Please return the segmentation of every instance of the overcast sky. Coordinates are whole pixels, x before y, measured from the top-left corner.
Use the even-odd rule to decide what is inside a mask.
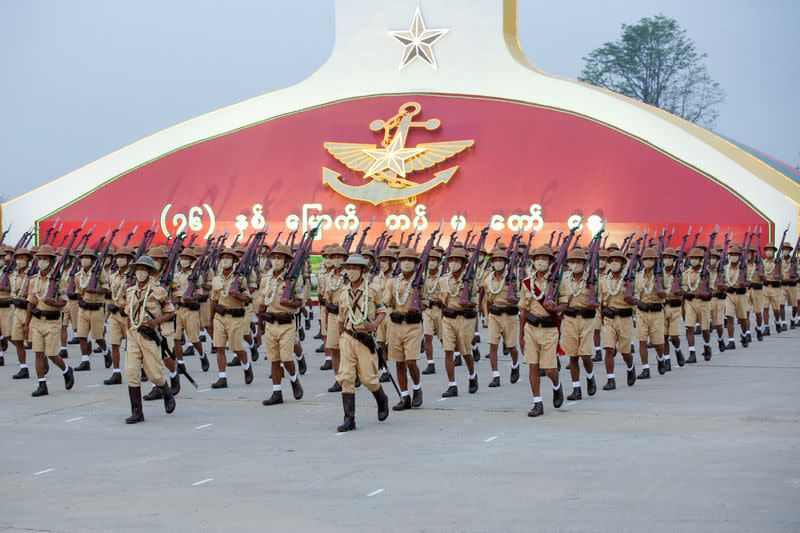
[[[299,82],[323,63],[333,47],[333,0],[231,0],[140,0],[132,3],[103,0],[42,1],[38,0],[0,0],[0,197],[14,197],[152,133],[214,109]],[[727,92],[715,130],[794,165],[800,161],[800,140],[796,128],[800,121],[797,92],[800,87],[800,31],[800,0],[577,0],[568,3],[537,0],[520,0],[520,40],[528,57],[546,71],[575,79],[582,68],[582,57],[592,49],[619,36],[620,25],[660,13],[677,19],[707,58],[711,75]]]

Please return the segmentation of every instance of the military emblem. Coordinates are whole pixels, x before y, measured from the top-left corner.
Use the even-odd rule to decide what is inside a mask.
[[[458,165],[434,173],[427,181],[420,182],[411,180],[409,175],[438,165],[475,144],[473,140],[463,140],[423,143],[410,147],[405,146],[411,128],[422,127],[429,131],[436,131],[442,123],[436,117],[420,123],[413,120],[421,112],[421,104],[414,102],[407,102],[402,105],[396,115],[387,120],[375,120],[368,125],[373,132],[383,131],[383,139],[379,148],[376,144],[327,142],[322,145],[333,157],[352,170],[363,173],[362,179],[370,181],[363,185],[348,185],[340,179],[342,175],[326,167],[322,167],[322,182],[338,193],[348,198],[377,205],[400,200],[407,206],[414,206],[418,196],[450,181],[457,171]]]

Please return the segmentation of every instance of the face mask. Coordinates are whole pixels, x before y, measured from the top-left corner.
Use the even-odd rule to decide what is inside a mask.
[[[138,282],[143,283],[149,279],[150,277],[150,273],[146,270],[142,269],[138,269],[135,273],[135,276]]]
[[[127,265],[128,261],[129,260],[125,257],[118,257],[117,259],[116,257],[116,262],[117,266],[121,268]]]
[[[381,259],[380,262],[382,271],[384,272],[388,271],[391,265],[391,261],[385,259]]]
[[[285,262],[285,261],[283,257],[274,257],[276,258],[272,259],[272,263],[273,269],[278,271],[283,269]]]
[[[774,256],[774,251],[770,249],[765,252],[767,258],[768,258],[772,259]]]
[[[699,266],[700,262],[699,258],[691,258],[690,261],[691,266],[695,267],[698,266]]]
[[[453,261],[449,261],[449,268],[452,272],[456,272],[460,271],[461,267],[461,261],[459,260],[451,260]]]
[[[106,267],[110,265],[112,258],[107,256],[104,260],[104,266],[106,266]]]
[[[26,267],[28,263],[27,260],[21,259],[16,259],[15,261],[17,269],[21,269]]]
[[[609,264],[609,268],[612,272],[616,273],[620,271],[622,267],[622,264],[618,261],[614,261]]]
[[[783,258],[787,260],[789,260],[791,257],[791,253],[788,251],[787,251],[783,253]]]
[[[492,262],[493,269],[496,271],[501,271],[503,270],[505,266],[505,262],[501,260],[496,260]]]
[[[83,257],[80,261],[81,262],[81,266],[85,268],[90,267],[92,263],[91,259],[87,257]]]
[[[228,257],[227,257],[220,260],[220,264],[224,270],[225,268],[226,270],[231,268],[233,264],[233,262],[232,258]]]
[[[602,270],[606,267],[606,263],[607,263],[605,259],[599,259],[598,264],[600,269]]]
[[[651,259],[645,259],[647,260],[643,260],[643,264],[646,269],[649,269],[654,267],[655,265],[655,261]]]
[[[400,263],[400,268],[403,273],[409,273],[414,271],[416,266],[414,261],[412,260],[402,260]]]
[[[323,262],[326,269],[330,269],[332,266],[332,262],[331,260],[326,258]]]
[[[339,268],[342,264],[344,260],[340,257],[338,257],[332,260],[333,265],[335,268]]]
[[[430,260],[429,263],[429,270],[434,271],[438,268],[439,264],[439,261],[437,260]]]
[[[187,268],[191,265],[192,261],[189,259],[180,259],[180,264],[183,269]]]
[[[663,260],[665,266],[670,267],[674,265],[674,258],[670,257],[665,257]]]
[[[730,255],[730,261],[733,265],[734,264],[738,263],[739,259],[739,255]]]
[[[549,266],[549,261],[546,259],[535,259],[533,263],[535,268],[538,272],[543,272],[547,270]]]
[[[709,262],[711,267],[715,267],[718,263],[718,259],[714,258],[710,258],[710,262]]]
[[[38,262],[38,266],[40,271],[43,271],[50,267],[50,260],[48,259],[39,259]]]
[[[584,271],[584,267],[583,263],[579,262],[569,263],[569,268],[573,273],[578,274]]]
[[[347,269],[346,274],[351,283],[357,282],[361,277],[362,273],[360,269],[350,268],[351,269]]]

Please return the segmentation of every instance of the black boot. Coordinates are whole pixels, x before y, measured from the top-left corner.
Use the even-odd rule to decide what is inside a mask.
[[[571,401],[582,400],[582,394],[581,387],[577,386],[579,387],[573,387],[573,391],[572,392],[567,398],[567,400]]]
[[[210,368],[210,364],[208,358],[205,354],[201,354],[200,360],[201,366],[201,368],[203,372],[207,372]]]
[[[703,351],[703,356],[705,361],[709,361],[712,357],[712,353],[710,345],[705,345]]]
[[[244,370],[244,374],[245,382],[248,385],[252,383],[254,378],[254,374],[252,364],[250,364],[247,369]]]
[[[301,326],[297,331],[299,340],[302,342],[306,339],[305,331]]]
[[[431,375],[436,373],[435,366],[436,365],[432,362],[428,362],[426,368],[426,369],[421,372],[424,375]]]
[[[683,367],[685,363],[685,359],[683,354],[681,350],[680,349],[676,349],[676,360],[678,364],[679,367]]]
[[[299,400],[303,398],[304,391],[302,387],[298,378],[297,377],[293,383],[290,379],[290,383],[293,392],[293,396],[295,400]]]
[[[376,401],[377,405],[377,416],[379,421],[384,421],[388,417],[389,413],[389,403],[388,398],[382,388],[378,388],[375,392],[372,393]]]
[[[725,343],[722,338],[718,338],[718,348],[720,352],[721,353],[725,351],[726,347]]]
[[[564,399],[563,390],[561,383],[560,382],[558,388],[553,391],[553,404],[554,408],[560,408],[563,403]]]
[[[397,411],[401,411],[413,408],[412,407],[411,402],[411,396],[401,396],[400,400],[397,404],[392,407],[392,410]]]
[[[65,349],[60,349],[58,355],[63,358],[68,358],[68,351]]]
[[[120,384],[122,383],[121,378],[121,372],[113,372],[110,378],[106,379],[103,383],[106,385],[113,385]]]
[[[359,376],[356,376],[354,384],[355,388],[360,388],[361,386],[361,382]]]
[[[600,349],[596,349],[592,360],[594,361],[592,362],[601,362],[602,360],[602,352]]]
[[[47,386],[45,381],[39,381],[38,384],[38,388],[30,395],[33,397],[37,397],[47,395],[49,394]]]
[[[324,348],[324,343],[317,348],[315,349],[315,353],[324,353],[325,349]]]
[[[459,367],[462,366],[463,362],[462,361],[462,357],[460,354],[454,356],[454,365],[455,367]]]
[[[143,369],[140,372],[140,381],[143,382],[148,382],[149,379]]]
[[[321,332],[320,332],[313,336],[313,339],[318,340],[322,339],[322,337]]]
[[[519,379],[520,374],[519,367],[519,363],[516,368],[512,368],[510,376],[510,381],[512,384],[516,383]]]
[[[144,422],[143,410],[142,406],[141,387],[128,387],[130,403],[131,405],[131,416],[125,419],[126,424],[133,424],[141,422]]]
[[[175,409],[176,403],[170,387],[166,384],[160,388],[164,400],[165,412],[168,414],[172,413]]]
[[[92,353],[98,354],[103,353],[103,349],[98,345],[97,347],[92,350]]]
[[[183,356],[194,356],[196,353],[195,349],[193,345],[189,345],[186,349],[183,350]]]
[[[306,318],[304,322],[304,329],[307,331],[309,331],[311,327],[311,320],[308,318]]]
[[[537,417],[543,415],[543,403],[541,402],[536,402],[533,407],[528,413],[529,418],[530,417]]]
[[[200,334],[199,336],[199,340],[201,343],[206,342],[207,338],[205,334]]]
[[[83,360],[78,366],[73,369],[76,371],[87,371],[91,370],[90,362],[87,360]]]
[[[254,361],[254,362],[258,360],[259,356],[258,347],[254,345],[250,348],[251,360]]]
[[[332,393],[341,392],[342,388],[339,382],[335,381],[333,385],[328,389],[328,392]]]
[[[323,364],[322,366],[321,364],[320,370],[331,370],[332,368],[332,360],[330,359],[326,359]]]
[[[307,364],[306,360],[304,356],[303,356],[297,360],[299,374],[304,376],[307,371]]]
[[[477,344],[473,345],[472,350],[473,359],[476,363],[480,361],[481,356],[479,348]]]
[[[411,406],[414,408],[418,408],[422,406],[423,402],[422,388],[418,389],[414,389],[412,393],[412,399]]]
[[[727,350],[735,350],[736,348],[735,341],[734,341],[731,339],[730,338],[726,347]]]
[[[106,350],[104,354],[104,364],[106,369],[110,368],[112,364],[112,358],[111,354],[109,350]]]
[[[227,366],[231,367],[235,367],[242,366],[242,364],[238,357],[239,356],[234,356],[227,364]]]
[[[659,375],[661,375],[665,374],[666,370],[666,360],[662,359],[657,361],[657,368]]]
[[[593,396],[597,391],[596,381],[594,377],[593,377],[589,379],[587,377],[587,393],[589,396]]]
[[[608,378],[607,381],[606,385],[603,386],[603,390],[606,391],[615,390],[616,388],[615,378]]]
[[[671,364],[671,360],[669,357],[665,357],[664,360],[664,367],[666,372],[670,372],[672,371]]]
[[[65,390],[71,390],[74,385],[74,372],[71,367],[67,367],[67,372],[62,374],[64,378],[65,384]]]
[[[756,337],[759,342],[763,341],[763,338],[768,330],[768,327],[766,331],[759,330],[757,327],[756,329]],[[767,333],[767,336],[769,336],[769,333]]]
[[[12,379],[29,379],[30,376],[28,368],[20,368],[18,372],[12,376]]]
[[[636,381],[636,377],[635,366],[633,366],[630,371],[629,369],[627,372],[627,384],[629,387],[634,385]],[[649,368],[648,370],[648,377],[649,375]]]
[[[390,379],[388,371],[384,371],[380,373],[379,382],[381,383],[385,383],[390,381]]]
[[[494,376],[488,385],[488,387],[492,388],[501,386],[499,376]]]
[[[420,348],[419,352],[420,354],[424,353],[425,349],[424,339],[420,341]]]
[[[344,418],[342,424],[337,429],[337,431],[342,432],[350,431],[356,429],[355,418],[355,394],[351,393],[342,393],[342,401],[344,413]]]
[[[641,372],[637,377],[637,379],[650,379],[650,369],[648,368],[643,368]]]
[[[171,393],[173,396],[177,396],[181,390],[180,379],[180,375],[178,372],[173,379],[173,377],[169,377]]]
[[[69,340],[67,344],[70,345],[76,345],[80,344],[80,339],[77,337],[75,337],[70,340]]]
[[[479,385],[478,384],[478,377],[475,373],[475,377],[471,379],[469,379],[469,384],[468,391],[470,394],[474,394],[478,389]]]
[[[685,360],[687,364],[695,364],[697,361],[696,355],[694,350],[690,350],[689,353],[689,358]]]
[[[164,398],[163,397],[160,388],[154,385],[151,391],[142,398],[146,401],[152,401]]]
[[[448,387],[446,391],[441,395],[443,398],[456,397],[458,396],[458,391],[457,386],[453,385]]]
[[[271,397],[263,401],[262,400],[262,405],[267,406],[273,405],[280,404],[284,403],[282,393],[281,391],[273,391]]]
[[[228,386],[226,377],[220,377],[216,382],[211,385],[212,388],[215,389],[227,388]]]
[[[763,336],[771,336],[770,328],[769,326],[765,326],[762,335],[763,339]],[[780,326],[776,324],[776,331],[780,333]],[[757,336],[758,334],[758,329],[757,331]],[[758,339],[758,340],[762,340],[762,339]]]
[[[504,356],[507,356],[510,352],[509,348],[506,346],[504,341],[503,340],[502,347],[502,352]]]

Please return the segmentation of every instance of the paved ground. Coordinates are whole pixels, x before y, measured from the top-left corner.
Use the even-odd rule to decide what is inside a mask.
[[[479,363],[481,388],[475,396],[466,394],[466,368],[457,368],[462,397],[439,401],[446,384],[439,351],[439,374],[424,377],[425,404],[422,410],[391,414],[385,423],[377,423],[372,397],[362,389],[357,396],[358,431],[340,435],[335,430],[341,418],[340,396],[325,393],[333,374],[319,371],[320,357],[312,355],[309,373],[302,379],[307,397],[267,409],[260,401],[270,393],[263,357],[256,364],[256,382],[245,387],[240,369],[230,369],[229,390],[207,390],[216,373],[202,374],[196,356],[188,363],[201,389],[182,388],[175,414],[165,416],[161,402],[145,405],[146,424],[124,425],[129,408],[125,386],[102,386],[109,373],[96,355],[92,372],[77,374],[75,390],[66,392],[58,375],[50,377],[50,397],[30,398],[36,380],[13,382],[14,356],[0,370],[0,488],[0,531],[62,531],[75,532],[162,529],[168,531],[264,530],[387,531],[794,531],[800,530],[800,424],[796,390],[800,373],[800,329],[689,366],[638,383],[553,410],[550,390],[545,390],[545,416],[535,420],[525,416],[531,401],[526,375],[514,386],[508,382],[508,361],[503,361],[503,387],[489,390],[489,361]],[[71,348],[70,364],[78,364],[77,349]],[[312,353],[317,341],[308,340],[307,353]]]

